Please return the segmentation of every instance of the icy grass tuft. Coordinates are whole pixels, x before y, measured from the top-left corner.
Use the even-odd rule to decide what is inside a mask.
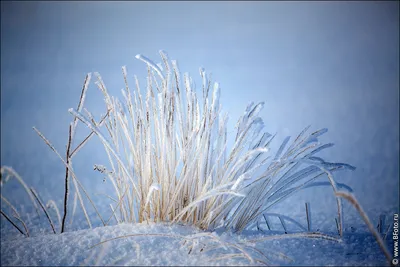
[[[200,68],[203,95],[201,99],[197,96],[191,77],[186,73],[182,77],[175,60],[170,61],[165,51],[159,51],[164,65],[157,65],[143,55],[135,56],[147,65],[148,72],[146,90],[142,92],[137,78],[135,77],[136,90],[132,91],[128,83],[126,67],[122,68],[123,75],[126,87],[122,90],[123,100],[110,96],[100,75],[96,73],[97,79],[96,84],[104,96],[108,116],[102,126],[80,110],[69,109],[69,112],[91,129],[100,139],[109,158],[109,176],[119,202],[111,209],[116,213],[119,222],[139,222],[149,221],[180,222],[194,225],[202,229],[212,230],[221,225],[239,232],[258,220],[267,209],[294,193],[324,174],[324,170],[331,172],[338,169],[354,167],[344,164],[327,162],[313,155],[329,146],[318,143],[317,137],[326,132],[326,128],[306,135],[308,127],[286,148],[290,138],[286,138],[276,153],[271,157],[270,144],[274,136],[263,131],[264,125],[263,120],[258,116],[265,103],[250,103],[236,125],[235,141],[231,151],[227,150],[227,116],[223,115],[219,101],[220,89],[217,83],[212,83],[211,78],[207,76],[204,69]]]

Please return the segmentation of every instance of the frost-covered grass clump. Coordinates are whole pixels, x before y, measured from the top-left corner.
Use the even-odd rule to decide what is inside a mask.
[[[146,64],[148,72],[145,89],[141,89],[138,78],[134,76],[134,91],[130,87],[126,67],[122,68],[125,87],[122,91],[122,100],[110,95],[100,75],[95,73],[97,86],[103,94],[106,107],[105,114],[98,123],[89,111],[83,108],[86,94],[91,78],[90,72],[86,77],[77,109],[68,109],[74,118],[70,125],[66,155],[64,159],[38,129],[33,128],[45,142],[59,157],[66,167],[64,205],[61,232],[65,232],[71,177],[76,194],[89,226],[93,225],[83,204],[82,193],[87,197],[105,226],[114,218],[118,223],[129,222],[178,222],[193,225],[201,229],[213,230],[220,226],[240,232],[256,223],[265,211],[325,174],[336,193],[337,187],[331,173],[339,169],[355,169],[348,164],[327,162],[315,154],[334,145],[320,143],[317,138],[328,130],[323,129],[309,133],[307,127],[291,142],[288,136],[276,152],[269,148],[275,136],[265,132],[263,120],[258,116],[265,102],[248,104],[244,113],[236,123],[233,147],[227,148],[227,127],[228,115],[223,112],[219,102],[220,92],[219,83],[213,83],[203,68],[199,68],[202,81],[202,96],[198,97],[192,78],[186,73],[181,77],[176,60],[170,60],[165,52],[160,51],[163,64],[155,64],[149,59],[141,55],[135,56]],[[116,196],[110,196],[112,215],[107,221],[103,219],[95,204],[73,171],[72,159],[93,135],[97,135],[104,146],[109,162],[103,165],[95,165],[95,169],[106,175],[111,182]],[[11,168],[4,167],[1,172],[17,177],[30,196],[37,210],[36,198],[54,228],[51,220],[33,188],[29,189]],[[73,149],[72,145],[79,119],[92,132]],[[337,197],[338,219],[338,231],[342,234],[341,198]],[[55,203],[48,203],[48,207],[53,207],[61,219]]]
[[[303,130],[292,143],[287,137],[277,151],[271,151],[270,145],[275,136],[263,131],[264,121],[258,116],[265,103],[250,103],[237,122],[234,144],[230,150],[227,146],[227,114],[223,113],[219,102],[220,92],[218,83],[213,83],[204,70],[200,68],[200,75],[202,79],[202,97],[198,96],[191,77],[186,73],[181,77],[176,60],[169,60],[166,52],[160,51],[163,64],[156,64],[140,54],[136,57],[146,63],[148,71],[146,89],[142,90],[136,75],[134,81],[135,90],[131,89],[127,76],[126,67],[122,69],[126,87],[122,90],[123,100],[110,96],[99,74],[95,74],[97,78],[96,84],[104,96],[107,112],[102,122],[96,122],[90,112],[81,112],[86,91],[91,75],[87,77],[78,110],[70,109],[69,112],[91,129],[100,139],[109,158],[108,168],[100,165],[94,167],[108,176],[115,190],[117,201],[112,207],[117,222],[180,222],[194,225],[202,229],[212,230],[221,226],[240,232],[255,222],[268,208],[281,201],[322,175],[327,174],[332,187],[336,190],[336,184],[329,173],[342,168],[354,169],[350,165],[339,163],[329,163],[316,156],[317,152],[334,145],[319,143],[317,137],[325,133],[326,129],[308,133],[308,127]],[[340,198],[338,198],[339,221],[341,226]],[[71,127],[72,136],[76,125],[75,120]]]

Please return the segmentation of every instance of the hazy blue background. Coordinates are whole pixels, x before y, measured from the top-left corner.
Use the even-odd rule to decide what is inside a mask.
[[[231,129],[249,101],[267,101],[262,114],[269,132],[278,132],[279,136],[296,135],[307,125],[312,124],[312,131],[326,126],[330,130],[321,140],[337,144],[323,155],[329,160],[349,163],[357,167],[356,172],[338,173],[336,179],[349,185],[372,216],[379,212],[393,212],[398,206],[399,166],[399,6],[398,2],[218,2],[41,2],[1,2],[1,164],[13,166],[29,184],[38,187],[44,199],[55,198],[61,204],[63,184],[63,165],[31,128],[36,125],[63,154],[67,138],[68,124],[72,117],[66,110],[76,106],[86,72],[100,71],[109,91],[118,95],[124,85],[120,66],[127,65],[129,75],[137,74],[144,79],[145,65],[133,58],[139,52],[159,63],[158,49],[165,49],[173,59],[177,59],[182,72],[189,71],[200,86],[198,67],[203,66],[220,82],[222,89],[221,104],[230,114]],[[100,163],[107,160],[99,155],[103,148],[94,140],[74,160],[75,167],[85,185],[93,190],[102,185],[101,177],[92,170],[93,163]],[[87,98],[87,106],[97,117],[105,108],[97,89],[92,83]],[[330,188],[322,188],[319,193],[307,189],[302,197],[328,196],[329,202],[314,201],[322,213],[326,203],[334,203]],[[7,185],[3,192],[16,194],[18,186]],[[302,208],[304,202],[292,202],[288,210]]]

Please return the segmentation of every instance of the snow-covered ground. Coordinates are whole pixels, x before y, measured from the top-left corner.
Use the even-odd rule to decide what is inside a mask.
[[[336,240],[331,240],[321,237],[312,238],[297,235],[308,233],[305,211],[299,211],[288,217],[278,213],[266,213],[270,229],[266,225],[264,220],[260,220],[259,229],[246,230],[239,234],[219,228],[213,232],[200,230],[188,225],[161,223],[118,224],[111,222],[109,226],[102,226],[99,221],[93,220],[94,228],[88,229],[83,216],[76,217],[73,224],[68,224],[67,232],[59,234],[60,226],[55,213],[49,210],[49,214],[53,217],[57,234],[53,234],[49,224],[42,213],[40,218],[34,212],[27,216],[30,238],[20,234],[6,222],[2,224],[1,257],[1,266],[32,266],[123,265],[127,266],[148,265],[253,265],[318,266],[387,266],[388,262],[375,239],[363,223],[357,224],[356,214],[344,211],[344,236],[340,239],[332,217],[311,212],[311,233],[320,233]],[[388,231],[385,241],[389,251],[393,252],[393,225]],[[392,218],[386,217],[384,233],[389,223],[393,223]],[[284,221],[286,233],[278,216]],[[91,212],[90,217],[95,218],[95,214]],[[265,239],[257,242],[251,241]]]
[[[285,236],[284,233],[275,231],[265,234],[255,231],[247,231],[239,235],[237,234],[217,232],[213,237],[210,232],[199,231],[190,226],[147,223],[139,224],[123,224],[115,226],[98,227],[93,229],[75,231],[57,235],[49,234],[28,238],[22,236],[6,241],[2,239],[1,254],[1,265],[6,266],[35,266],[122,265],[134,266],[143,265],[169,265],[173,266],[198,265],[261,265],[258,259],[269,265],[348,266],[380,266],[387,265],[386,260],[374,239],[369,233],[363,232],[345,233],[343,241],[339,242],[323,239],[318,239],[295,237],[284,239],[273,239],[255,243],[250,241],[276,235]],[[134,236],[117,239],[95,246],[102,241],[128,235]],[[199,243],[194,246],[192,241]],[[234,258],[233,253],[239,256]],[[227,248],[222,247],[223,242]],[[211,247],[219,244],[217,248]]]

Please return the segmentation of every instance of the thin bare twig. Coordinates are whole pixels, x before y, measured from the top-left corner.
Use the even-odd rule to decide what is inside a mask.
[[[66,167],[65,182],[64,201],[64,209],[61,228],[61,232],[62,234],[65,230],[65,223],[67,215],[68,196],[69,194],[69,173],[70,155],[70,151],[72,139],[72,134],[73,128],[72,130],[73,125],[72,122],[69,126],[69,135],[66,153]]]

